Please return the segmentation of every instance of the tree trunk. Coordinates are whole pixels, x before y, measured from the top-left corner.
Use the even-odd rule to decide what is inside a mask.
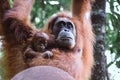
[[[106,23],[105,8],[105,0],[96,0],[96,1],[93,6],[92,22],[93,24],[94,32],[96,36],[96,41],[95,48],[94,52],[95,64],[93,71],[92,77],[91,80],[106,80],[107,76],[106,57],[104,53],[105,53],[105,27]]]

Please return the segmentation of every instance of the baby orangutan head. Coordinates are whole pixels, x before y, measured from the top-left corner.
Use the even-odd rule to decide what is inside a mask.
[[[46,34],[42,32],[37,32],[33,37],[31,44],[32,49],[35,51],[41,52],[45,51],[45,49],[47,46],[47,41],[49,38],[50,37]]]

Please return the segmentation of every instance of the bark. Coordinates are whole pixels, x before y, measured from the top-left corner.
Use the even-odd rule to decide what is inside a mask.
[[[96,34],[96,41],[94,55],[95,61],[95,65],[93,71],[92,77],[91,80],[106,80],[107,76],[107,69],[106,65],[107,66],[106,62],[105,49],[105,27],[106,23],[105,8],[105,0],[96,0],[96,1],[93,6],[92,20],[95,36]]]

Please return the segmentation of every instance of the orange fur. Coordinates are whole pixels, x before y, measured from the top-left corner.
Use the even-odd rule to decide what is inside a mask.
[[[51,34],[51,29],[49,29],[49,25],[50,27],[54,22],[57,19],[55,18],[63,17],[63,18],[65,17],[71,20],[72,20],[75,25],[75,29],[77,30],[76,35],[77,36],[76,39],[76,43],[75,47],[71,50],[67,51],[56,49],[53,48],[51,51],[53,54],[53,59],[49,59],[47,60],[40,56],[39,56],[31,61],[29,64],[30,68],[32,66],[45,65],[49,65],[57,67],[62,69],[67,72],[75,78],[75,80],[88,80],[90,78],[91,74],[91,70],[93,66],[94,61],[93,56],[93,49],[94,35],[92,31],[92,28],[89,20],[86,24],[88,25],[86,25],[81,22],[83,21],[76,18],[66,15],[66,13],[62,12],[61,12],[57,14],[50,18],[50,19],[46,25],[44,31],[49,34]]]
[[[4,37],[3,42],[4,54],[5,70],[5,74],[6,74],[4,79],[6,80],[10,80],[15,74],[27,68],[32,66],[45,65],[49,65],[57,67],[62,69],[69,73],[69,74],[75,78],[75,80],[89,80],[89,79],[91,75],[91,70],[93,66],[94,62],[93,55],[93,49],[94,35],[92,31],[92,28],[90,19],[89,14],[91,10],[91,4],[90,4],[92,0],[73,0],[72,3],[73,3],[72,10],[72,16],[70,16],[63,12],[58,13],[56,16],[51,17],[45,27],[44,32],[46,32],[48,35],[51,34],[51,30],[49,29],[49,25],[50,25],[54,22],[55,18],[64,17],[68,18],[68,19],[72,20],[75,25],[76,31],[76,43],[75,47],[71,50],[67,51],[56,49],[52,49],[51,51],[53,54],[53,59],[45,59],[40,56],[37,56],[39,57],[33,59],[32,62],[31,61],[28,67],[26,64],[23,60],[23,50],[26,45],[29,38],[33,36],[30,35],[33,34],[35,30],[32,29],[32,26],[29,20],[29,16],[33,2],[35,0],[14,0],[14,5],[12,9],[8,10],[8,12],[6,12],[4,19]]]
[[[4,16],[3,23],[4,27],[3,25],[3,40],[2,38],[3,46],[3,50],[4,54],[3,59],[4,77],[3,75],[4,80],[10,80],[14,75],[23,70],[26,69],[27,65],[24,63],[23,58],[23,52],[22,52],[26,42],[27,42],[26,40],[31,36],[32,32],[31,33],[32,29],[32,26],[30,22],[29,23],[29,19],[28,17],[30,13],[32,5],[34,0],[14,0],[13,8],[12,8],[7,11],[6,12]]]

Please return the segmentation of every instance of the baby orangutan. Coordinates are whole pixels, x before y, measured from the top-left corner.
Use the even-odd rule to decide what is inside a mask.
[[[33,37],[29,44],[29,46],[27,46],[24,52],[24,59],[26,63],[28,63],[34,58],[38,56],[38,55],[41,56],[46,59],[52,58],[53,54],[53,53],[45,49],[48,47],[49,41],[52,42],[47,34],[43,32],[36,32]]]

